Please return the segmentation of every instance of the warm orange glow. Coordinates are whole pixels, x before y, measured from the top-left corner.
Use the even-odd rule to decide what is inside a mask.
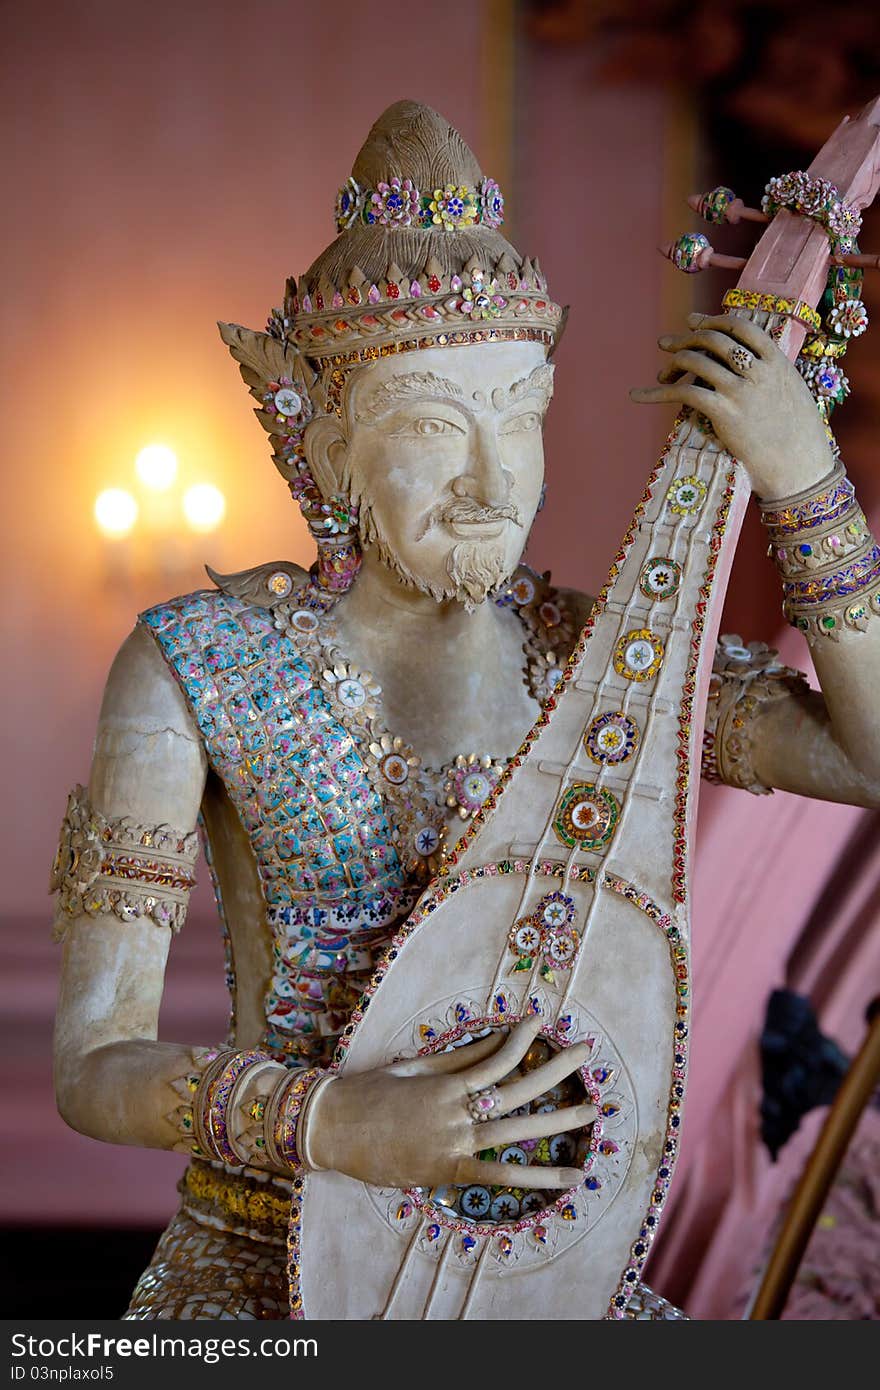
[[[98,526],[105,535],[115,538],[122,538],[132,530],[138,515],[138,506],[134,497],[124,489],[110,488],[101,492],[95,500],[94,515]]]
[[[151,444],[140,450],[135,461],[135,469],[140,480],[149,488],[158,491],[164,491],[174,483],[178,472],[178,460],[175,452],[163,444]]]
[[[221,523],[226,511],[226,502],[223,494],[214,484],[204,483],[189,488],[183,497],[183,509],[187,522],[192,529],[203,532],[214,530]]]

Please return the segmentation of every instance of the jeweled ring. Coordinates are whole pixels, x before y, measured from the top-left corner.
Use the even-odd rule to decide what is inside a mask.
[[[493,1112],[501,1108],[502,1101],[500,1089],[494,1085],[474,1093],[467,1102],[467,1109],[472,1119],[477,1123],[488,1122]]]
[[[733,346],[728,353],[728,359],[731,365],[739,372],[744,373],[750,370],[754,362],[754,355],[746,349],[740,346]]]

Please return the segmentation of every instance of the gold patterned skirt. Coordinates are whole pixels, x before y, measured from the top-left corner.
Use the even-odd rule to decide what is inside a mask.
[[[289,1318],[286,1243],[290,1204],[290,1184],[285,1179],[250,1169],[230,1171],[221,1165],[193,1159],[179,1183],[182,1205],[161,1237],[153,1257],[134,1289],[125,1320],[276,1320]],[[644,1285],[638,1285],[625,1316],[640,1320],[682,1320],[686,1315]]]

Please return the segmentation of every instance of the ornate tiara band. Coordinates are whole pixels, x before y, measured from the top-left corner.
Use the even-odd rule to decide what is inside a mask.
[[[410,280],[393,263],[379,283],[370,283],[356,267],[348,274],[348,285],[312,287],[289,281],[284,308],[274,310],[267,327],[271,335],[292,345],[308,357],[319,359],[347,351],[360,342],[380,342],[416,336],[447,334],[470,324],[497,328],[530,325],[558,334],[564,310],[549,297],[546,281],[537,263],[526,259],[518,268],[507,254],[492,269],[485,269],[472,258],[460,273],[448,274],[430,257],[421,275]]]
[[[376,189],[363,188],[350,176],[337,195],[335,206],[335,221],[338,232],[359,224],[380,226],[388,230],[410,227],[420,230],[456,231],[479,224],[491,228],[498,228],[503,222],[504,199],[497,182],[485,177],[476,190],[464,185],[448,184],[423,194],[410,180],[394,176],[387,181],[379,182]]]

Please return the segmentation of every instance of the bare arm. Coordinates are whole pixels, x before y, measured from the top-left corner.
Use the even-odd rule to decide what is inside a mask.
[[[872,808],[880,807],[880,748],[876,748],[878,729],[864,729],[863,710],[871,707],[867,692],[858,691],[859,678],[863,673],[862,658],[834,664],[825,675],[822,692],[812,690],[767,703],[755,716],[751,737],[754,767],[759,780],[766,786],[829,801]],[[855,665],[854,692],[848,699],[845,687],[846,670]],[[864,640],[869,634],[857,634]]]
[[[55,1039],[55,1082],[59,1112],[72,1127],[99,1140],[171,1149],[181,1138],[170,1116],[181,1101],[170,1084],[192,1069],[193,1048],[156,1041],[165,967],[172,935],[171,929],[142,916],[127,922],[110,912],[73,916],[66,931]],[[126,816],[145,826],[168,824],[185,833],[194,830],[206,774],[206,762],[198,732],[181,693],[148,632],[138,627],[122,646],[109,675],[99,721],[88,795],[94,808],[109,819]]]

